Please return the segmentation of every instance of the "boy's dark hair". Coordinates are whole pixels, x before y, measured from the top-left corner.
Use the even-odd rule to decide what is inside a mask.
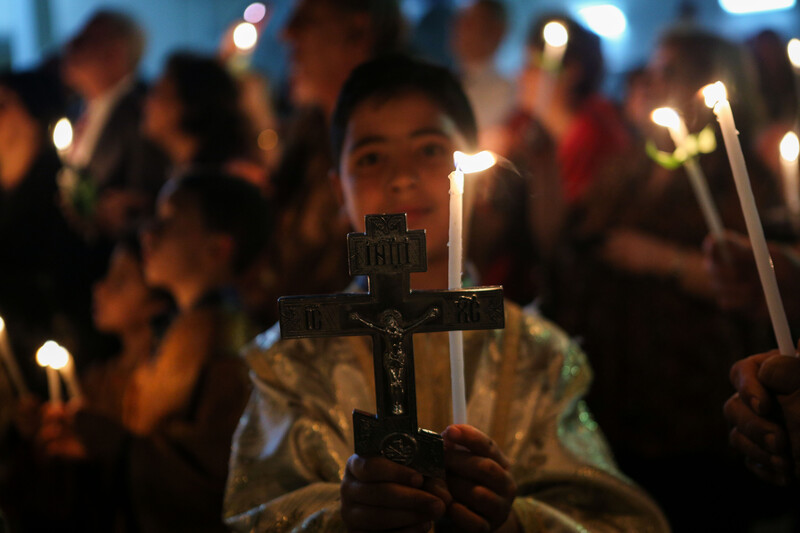
[[[236,157],[251,155],[252,150],[249,127],[246,117],[240,107],[240,92],[236,81],[220,62],[214,58],[187,52],[177,52],[170,56],[165,69],[164,76],[173,83],[182,108],[181,127],[186,133],[197,139],[199,146],[194,162],[211,165],[223,164]]]
[[[234,240],[234,250],[231,268],[234,274],[240,274],[248,268],[263,250],[270,232],[272,223],[267,203],[256,186],[241,179],[218,172],[204,171],[195,171],[178,178],[171,191],[171,201],[178,205],[187,202],[198,208],[206,228],[210,231],[229,235]]]
[[[600,38],[573,19],[562,15],[544,15],[536,20],[529,30],[527,41],[528,46],[540,49],[544,48],[543,30],[545,25],[553,20],[562,23],[567,29],[569,38],[563,58],[563,65],[574,64],[580,65],[581,75],[573,89],[572,99],[574,103],[579,103],[599,89],[604,76],[604,61],[602,53]]]
[[[403,54],[388,54],[366,62],[354,69],[343,86],[332,116],[331,127],[331,144],[334,167],[338,167],[348,123],[354,111],[365,101],[376,98],[386,100],[408,93],[420,93],[439,106],[444,113],[450,117],[471,148],[477,147],[477,127],[472,107],[457,78],[448,70],[442,67],[415,59]]]

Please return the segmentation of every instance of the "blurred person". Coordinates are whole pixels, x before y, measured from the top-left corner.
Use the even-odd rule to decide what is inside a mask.
[[[491,136],[492,130],[505,120],[514,102],[515,92],[513,84],[499,73],[494,64],[495,55],[504,38],[507,24],[507,14],[503,2],[496,0],[478,0],[458,11],[453,28],[452,42],[451,46],[456,57],[463,85],[475,110],[477,123],[481,134],[479,147],[492,142],[485,137]]]
[[[632,131],[634,137],[641,137],[647,132],[651,130],[652,99],[649,95],[650,87],[650,82],[646,67],[642,66],[631,70],[626,74],[625,81],[625,95],[623,103],[623,109],[624,117]]]
[[[582,397],[591,382],[591,371],[581,350],[553,325],[506,302],[506,330],[465,332],[469,425],[447,425],[451,419],[446,333],[414,335],[417,402],[420,426],[444,432],[446,480],[432,479],[384,458],[353,455],[352,408],[372,409],[374,402],[371,341],[368,337],[280,340],[277,325],[257,337],[246,353],[255,387],[233,443],[225,511],[227,524],[235,531],[261,531],[277,523],[286,531],[428,531],[435,525],[436,531],[667,531],[667,527],[656,505],[618,471]],[[331,139],[335,157],[333,179],[353,229],[363,231],[365,214],[407,212],[408,228],[427,230],[427,270],[413,275],[414,289],[439,289],[447,285],[448,191],[437,179],[451,171],[453,150],[475,150],[478,131],[468,99],[454,75],[443,68],[400,56],[377,58],[356,68],[345,85],[332,120]],[[364,291],[356,281],[347,292]]]
[[[754,484],[727,452],[725,423],[718,408],[730,394],[725,378],[732,363],[763,344],[766,331],[756,324],[744,324],[731,314],[722,314],[715,303],[712,281],[704,263],[702,244],[708,230],[683,167],[671,171],[646,158],[643,147],[594,182],[563,232],[556,260],[553,297],[545,312],[582,340],[584,348],[593,355],[596,379],[590,400],[622,467],[661,503],[675,531],[707,528],[744,532],[760,519],[780,513],[780,500]],[[696,28],[676,27],[663,34],[648,65],[650,108],[669,106],[680,112],[692,134],[709,125],[715,129],[719,145],[714,152],[697,157],[725,227],[743,232],[744,222],[727,157],[713,112],[705,106],[699,89],[720,79],[728,89],[759,210],[779,204],[779,196],[770,173],[753,156],[753,144],[760,106],[748,57],[739,46]],[[653,124],[645,134],[669,153],[675,148],[665,128]],[[712,485],[720,505],[715,508],[705,496]],[[687,483],[699,470],[705,473],[701,483]]]
[[[464,8],[457,14],[454,25],[451,46],[462,74],[462,81],[476,111],[476,118],[481,132],[480,146],[491,149],[496,147],[499,131],[511,110],[515,99],[515,87],[510,81],[498,73],[494,64],[495,55],[505,35],[507,22],[507,14],[503,3],[496,0],[479,0]]]
[[[0,269],[0,309],[12,346],[17,354],[30,354],[55,333],[73,338],[89,326],[88,289],[90,281],[84,272],[84,249],[78,237],[71,232],[56,203],[57,189],[56,180],[61,164],[50,137],[50,129],[63,112],[63,100],[59,97],[57,80],[35,71],[0,74],[0,246],[4,251]],[[32,359],[26,358],[19,363],[29,382],[38,372]]]
[[[800,120],[800,104],[798,100],[800,90],[794,69],[788,57],[785,40],[772,30],[763,30],[745,41],[745,45],[755,59],[755,66],[758,74],[759,90],[763,97],[765,105],[765,122],[760,129],[756,146],[758,154],[764,164],[779,178],[782,174],[779,145],[784,135],[791,130],[797,131]],[[789,218],[787,212],[785,219]]]
[[[68,405],[66,409],[50,408],[40,436],[47,453],[54,457],[93,461],[104,469],[114,501],[115,531],[226,531],[221,522],[222,495],[227,472],[231,436],[250,392],[246,369],[237,352],[250,333],[231,284],[258,254],[265,230],[263,200],[255,187],[235,177],[199,172],[168,181],[160,194],[154,222],[143,234],[145,280],[152,286],[165,288],[173,297],[180,311],[163,336],[153,358],[137,367],[124,393],[122,423],[79,406]]]
[[[72,217],[83,223],[89,236],[99,235],[111,238],[122,234],[132,222],[151,210],[153,197],[165,178],[165,162],[162,154],[142,137],[140,130],[141,112],[145,88],[136,78],[136,72],[145,48],[145,34],[135,21],[123,13],[100,9],[65,46],[62,61],[62,76],[65,84],[79,95],[84,104],[84,110],[75,124],[74,140],[67,157],[69,164],[84,175],[98,191],[97,202],[85,222],[78,213],[70,212]],[[107,249],[99,260],[103,269],[107,258]]]
[[[518,289],[510,297],[519,303],[527,303],[535,297],[547,298],[547,286],[553,251],[562,228],[575,204],[580,201],[598,176],[631,148],[630,137],[619,112],[599,91],[604,74],[604,64],[599,37],[571,19],[559,16],[541,16],[530,26],[527,44],[527,61],[519,76],[517,107],[507,120],[498,151],[511,160],[519,171],[519,176],[509,173],[495,183],[488,201],[477,203],[475,222],[471,230],[470,253],[485,283],[507,285]],[[560,21],[567,29],[569,36],[561,67],[555,74],[546,72],[541,64],[544,46],[542,31],[545,24],[554,20]],[[554,76],[552,96],[545,104],[540,93],[546,76]]]
[[[120,342],[120,351],[112,360],[89,367],[82,377],[82,407],[122,423],[124,410],[123,399],[129,383],[136,369],[148,363],[155,350],[160,332],[157,328],[159,319],[167,315],[172,307],[172,301],[167,293],[149,286],[145,279],[141,246],[137,236],[130,236],[118,242],[111,256],[108,270],[103,278],[95,283],[93,290],[93,318],[98,330],[117,336]]]
[[[270,279],[274,297],[285,294],[303,294],[337,290],[347,285],[346,256],[340,239],[348,231],[348,225],[337,204],[328,177],[331,158],[327,135],[327,124],[342,83],[355,66],[371,57],[400,47],[402,38],[402,20],[397,0],[296,0],[282,36],[289,49],[289,89],[294,110],[286,126],[281,160],[271,178],[272,199],[276,207],[277,224],[271,241],[269,254],[274,271]],[[272,305],[272,321],[278,318]]]
[[[142,125],[143,132],[167,154],[172,165],[172,174],[177,175],[193,170],[222,170],[228,173],[238,169],[240,177],[261,185],[264,170],[258,163],[256,151],[256,136],[242,108],[239,87],[235,79],[217,59],[186,52],[180,52],[170,55],[162,74],[147,95]]]

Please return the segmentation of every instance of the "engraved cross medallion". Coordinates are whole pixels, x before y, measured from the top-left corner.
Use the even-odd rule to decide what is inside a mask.
[[[280,328],[283,339],[297,338],[370,335],[372,339],[377,416],[354,409],[355,452],[364,456],[382,456],[399,463],[407,465],[428,476],[444,478],[444,459],[442,439],[438,434],[418,427],[416,402],[412,334],[457,330],[498,329],[505,327],[502,288],[496,287],[425,291],[410,291],[410,273],[427,270],[425,230],[407,230],[406,214],[366,215],[366,233],[352,233],[348,235],[349,274],[368,276],[368,291],[364,294],[349,294],[283,297],[279,299]]]

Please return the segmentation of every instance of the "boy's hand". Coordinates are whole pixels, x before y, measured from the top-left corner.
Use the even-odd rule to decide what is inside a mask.
[[[761,365],[758,372],[758,379],[766,387],[775,394],[783,415],[783,425],[788,434],[792,460],[791,468],[796,476],[800,477],[800,358],[793,356],[776,355],[765,360]]]
[[[341,484],[341,512],[344,523],[350,532],[391,530],[412,533],[425,533],[431,529],[433,522],[443,516],[450,498],[445,489],[430,480],[426,481],[422,475],[410,468],[381,457],[365,458],[354,454],[348,460],[344,477]]]
[[[448,528],[462,532],[486,532],[499,530],[506,531],[518,531],[518,524],[511,510],[516,493],[516,485],[508,470],[510,461],[489,437],[474,427],[467,425],[451,425],[443,433],[445,445],[445,457],[447,486],[454,500],[448,508]]]
[[[726,403],[724,407],[725,416],[732,427],[729,438],[731,446],[745,457],[745,463],[750,470],[763,480],[780,485],[787,485],[791,477],[791,465],[788,446],[789,438],[777,408],[775,400],[760,378],[762,368],[768,361],[781,356],[775,351],[752,356],[739,361],[732,367],[730,375],[731,381],[737,391]]]

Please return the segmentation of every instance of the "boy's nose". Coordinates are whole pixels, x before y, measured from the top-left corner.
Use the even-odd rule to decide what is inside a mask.
[[[417,170],[413,165],[404,162],[397,165],[393,171],[389,181],[389,186],[392,192],[396,193],[408,189],[415,188],[418,184],[419,178],[419,174]]]

